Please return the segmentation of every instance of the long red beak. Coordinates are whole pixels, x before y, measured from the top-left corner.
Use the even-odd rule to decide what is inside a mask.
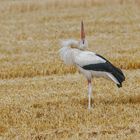
[[[82,20],[81,22],[81,40],[84,40],[85,38],[84,25]]]

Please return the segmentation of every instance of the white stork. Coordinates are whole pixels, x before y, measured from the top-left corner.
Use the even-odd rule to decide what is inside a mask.
[[[91,105],[92,83],[91,85],[92,76],[93,77],[103,77],[112,80],[119,88],[122,87],[122,83],[125,79],[125,77],[123,73],[120,69],[116,67],[112,64],[106,59],[100,55],[93,52],[87,51],[84,50],[88,47],[88,44],[85,38],[85,35],[83,22],[81,22],[81,39],[80,41],[72,40],[74,39],[63,41],[62,42],[62,48],[59,50],[61,58],[64,62],[65,64],[70,65],[75,65],[80,71],[87,79],[88,83],[88,109],[90,109]]]

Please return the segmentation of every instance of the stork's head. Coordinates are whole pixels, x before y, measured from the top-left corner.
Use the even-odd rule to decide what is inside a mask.
[[[85,37],[84,24],[82,20],[81,22],[81,38],[80,45],[80,49],[84,49],[89,46],[88,45],[86,38],[85,40]]]

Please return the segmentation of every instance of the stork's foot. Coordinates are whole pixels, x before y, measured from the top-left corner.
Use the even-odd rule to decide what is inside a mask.
[[[88,110],[92,109],[90,108],[92,107],[88,106]]]
[[[92,107],[88,107],[89,112],[90,111],[94,110],[94,106],[90,106]]]
[[[90,100],[92,101],[88,103],[88,110],[94,109],[94,106],[93,99]]]
[[[88,106],[88,110],[90,110],[94,109],[94,105],[90,106]]]

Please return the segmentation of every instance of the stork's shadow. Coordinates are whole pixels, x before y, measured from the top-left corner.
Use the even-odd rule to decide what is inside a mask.
[[[137,95],[133,96],[135,95],[131,96],[133,95],[129,95],[127,96],[122,96],[124,97],[120,96],[116,97],[109,99],[111,98],[100,97],[102,98],[95,98],[93,99],[92,97],[91,101],[92,107],[94,103],[96,105],[97,104],[101,104],[101,103],[106,105],[121,104],[140,104],[140,95]],[[84,98],[80,100],[80,104],[85,107],[86,106],[88,105],[88,98]]]
[[[121,104],[139,104],[140,102],[140,95],[133,96],[135,95],[132,96],[128,95],[130,96],[125,96],[121,97],[123,96],[117,97],[115,99],[115,97],[110,100],[111,99],[105,99],[101,98],[99,102],[104,102],[106,104],[118,104],[116,103]]]

